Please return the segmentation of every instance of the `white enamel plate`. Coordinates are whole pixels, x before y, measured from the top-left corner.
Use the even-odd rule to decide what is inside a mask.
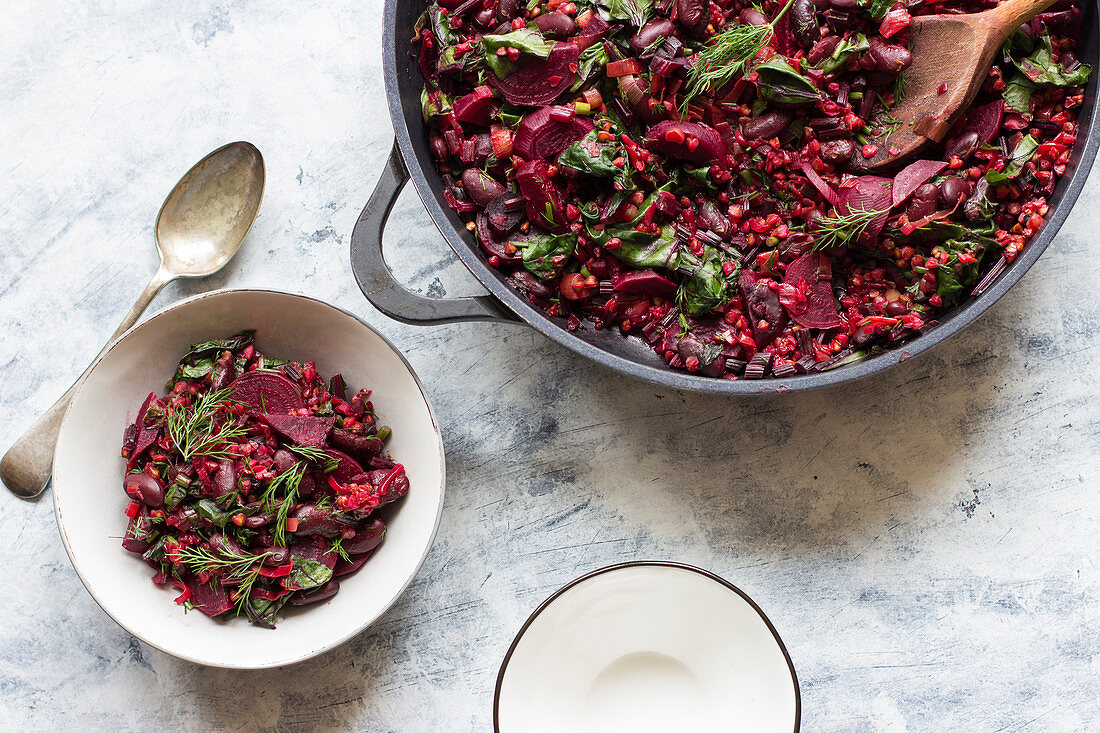
[[[718,576],[687,565],[659,562],[637,562],[607,567],[575,580],[550,597],[525,623],[506,656],[498,676],[494,716],[497,733],[643,733],[668,731],[786,733],[799,730],[800,696],[795,671],[783,643],[765,615],[747,595]]]
[[[333,306],[302,296],[276,292],[237,290],[204,294],[172,306],[127,332],[93,368],[71,404],[59,436],[53,466],[53,491],[57,521],[67,552],[81,580],[104,611],[135,637],[169,654],[206,665],[234,668],[263,668],[293,663],[325,652],[362,631],[390,607],[412,580],[432,544],[443,502],[444,468],[442,441],[426,397],[409,364],[385,338],[357,318]],[[212,619],[198,611],[186,612],[173,602],[177,590],[152,584],[153,568],[121,547],[128,499],[122,489],[124,462],[119,455],[124,430],[150,390],[163,394],[165,384],[189,344],[229,336],[245,329],[256,329],[256,346],[265,354],[302,361],[315,360],[322,375],[340,372],[351,390],[369,387],[380,422],[394,428],[386,447],[405,467],[411,483],[408,495],[384,511],[389,530],[383,544],[358,572],[341,579],[340,591],[331,600],[298,609],[286,609],[275,631],[254,626],[245,618]]]

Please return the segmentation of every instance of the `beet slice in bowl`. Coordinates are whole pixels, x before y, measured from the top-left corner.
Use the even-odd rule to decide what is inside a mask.
[[[307,407],[297,383],[280,373],[256,370],[245,373],[231,383],[229,397],[238,402],[245,404],[250,415],[259,416],[266,413],[286,415],[292,411]]]
[[[772,286],[774,281],[753,271],[743,271],[738,280],[738,286],[754,332],[754,340],[758,349],[763,349],[773,341],[789,323],[789,315],[782,305],[776,291]]]
[[[833,293],[831,260],[828,255],[817,252],[808,252],[797,259],[788,266],[784,279],[784,286],[803,290],[803,281],[805,301],[800,303],[800,307],[786,308],[792,320],[805,327],[823,329],[840,327],[842,323],[839,316]]]
[[[726,167],[726,151],[721,136],[714,128],[702,123],[671,121],[665,121],[652,126],[648,129],[644,144],[648,149],[696,164],[708,163]]]
[[[869,221],[863,230],[860,239],[865,240],[873,239],[881,232],[889,216],[893,203],[892,187],[893,179],[870,175],[864,175],[853,179],[841,189],[838,210],[842,215],[865,212],[870,213],[877,212],[875,216]]]
[[[532,221],[545,229],[556,232],[564,231],[566,227],[561,196],[551,179],[548,163],[540,159],[528,161],[519,167],[516,173],[516,180],[522,194],[527,201],[527,214]]]
[[[547,58],[527,57],[520,60],[517,65],[517,69],[502,79],[492,74],[488,75],[489,83],[499,90],[508,102],[515,105],[538,106],[550,104],[573,84],[579,61],[579,46],[575,41],[556,43]]]
[[[590,120],[573,114],[571,118],[564,120],[554,118],[573,112],[569,108],[546,106],[525,116],[518,126],[513,142],[514,151],[525,160],[530,160],[549,157],[557,154],[592,130],[594,126]]]
[[[891,191],[893,207],[898,206],[906,200],[923,184],[946,168],[949,163],[945,161],[917,160],[905,167],[895,175]]]
[[[260,418],[276,431],[288,439],[300,445],[320,446],[324,443],[335,423],[334,417],[263,414]]]

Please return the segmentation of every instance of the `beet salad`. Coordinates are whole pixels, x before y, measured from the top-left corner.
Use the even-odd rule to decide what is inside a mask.
[[[832,368],[897,345],[917,335],[966,297],[984,291],[1042,227],[1050,196],[1067,166],[1078,133],[1075,119],[1091,69],[1074,55],[1082,19],[1079,8],[1065,1],[1012,33],[972,103],[944,139],[891,176],[868,175],[860,166],[885,148],[901,125],[891,111],[906,94],[903,71],[913,62],[907,39],[913,15],[978,12],[997,5],[986,0],[765,0],[760,6],[735,0],[439,0],[426,8],[412,42],[425,83],[421,103],[448,203],[463,216],[486,257],[526,297],[571,330],[615,328],[644,340],[672,367],[729,379],[795,375]]]
[[[331,598],[339,589],[339,577],[358,571],[384,539],[387,526],[371,512],[406,495],[410,484],[403,467],[382,454],[389,429],[377,424],[368,389],[349,396],[339,373],[326,383],[312,362],[292,362],[263,355],[254,347],[252,330],[229,338],[193,345],[179,363],[163,398],[151,392],[125,433],[122,450],[127,470],[122,486],[131,499],[126,511],[129,522],[123,541],[124,549],[139,554],[155,571],[153,583],[174,586],[181,592],[175,602],[213,616],[245,615],[254,623],[272,629],[283,604],[303,605]]]

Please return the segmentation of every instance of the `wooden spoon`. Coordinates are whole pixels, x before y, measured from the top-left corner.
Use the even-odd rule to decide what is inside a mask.
[[[904,72],[904,93],[899,103],[890,111],[890,115],[901,122],[901,126],[889,136],[876,142],[878,150],[870,159],[862,158],[861,150],[854,161],[855,166],[867,170],[879,170],[895,166],[913,157],[928,143],[942,143],[952,125],[975,97],[988,73],[994,58],[1010,34],[1017,28],[1054,4],[1058,0],[1009,0],[987,11],[971,14],[917,16],[911,19],[910,45],[913,62]],[[891,146],[900,152],[890,155]]]

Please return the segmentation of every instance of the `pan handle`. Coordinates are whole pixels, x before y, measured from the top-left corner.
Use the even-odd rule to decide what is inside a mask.
[[[396,140],[380,178],[353,230],[350,249],[352,270],[360,289],[371,304],[387,316],[408,324],[439,324],[468,321],[515,321],[492,296],[488,295],[445,299],[425,297],[412,292],[396,281],[384,260],[382,250],[382,236],[388,217],[399,194],[410,178]]]

